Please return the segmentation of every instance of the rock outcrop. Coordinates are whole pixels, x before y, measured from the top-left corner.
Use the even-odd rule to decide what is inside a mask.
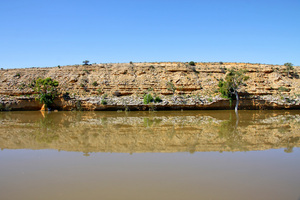
[[[87,110],[123,110],[127,109],[134,110],[163,109],[233,109],[234,102],[221,98],[218,89],[218,82],[225,77],[229,69],[244,69],[249,77],[240,91],[241,98],[240,109],[300,109],[300,82],[299,75],[300,71],[299,67],[295,67],[294,71],[287,73],[286,66],[276,65],[238,63],[198,63],[194,66],[191,66],[187,63],[138,63],[128,64],[124,63],[122,64],[103,64],[79,65],[45,68],[7,69],[0,70],[0,110],[38,110],[43,106],[35,100],[35,93],[32,87],[36,79],[41,78],[51,77],[59,82],[59,96],[52,105],[53,109],[64,110],[82,109]],[[147,105],[143,105],[143,95],[148,93],[160,97],[163,101]]]

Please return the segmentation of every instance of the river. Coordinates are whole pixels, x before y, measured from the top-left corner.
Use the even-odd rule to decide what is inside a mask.
[[[0,200],[19,199],[131,199],[179,199],[300,199],[300,110],[290,111],[239,111],[238,118],[233,111],[178,111],[140,112],[23,112],[0,112]]]

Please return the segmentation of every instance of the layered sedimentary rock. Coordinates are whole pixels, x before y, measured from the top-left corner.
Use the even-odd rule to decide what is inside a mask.
[[[241,88],[239,93],[242,98],[240,104],[241,108],[250,109],[300,109],[300,92],[299,67],[294,67],[294,70],[288,71],[285,66],[277,65],[254,64],[240,63],[196,63],[195,67],[185,63],[138,63],[128,64],[124,63],[122,64],[103,64],[81,65],[66,66],[46,68],[35,68],[0,70],[0,104],[2,110],[39,110],[42,106],[35,98],[32,86],[36,79],[50,77],[58,81],[59,85],[58,89],[60,94],[52,106],[54,109],[65,110],[79,109],[88,110],[112,110],[127,109],[136,110],[161,109],[232,109],[234,102],[221,98],[218,88],[218,84],[221,79],[224,79],[229,69],[241,69],[246,70],[246,75],[250,77]],[[148,93],[160,97],[162,102],[143,105],[143,95]]]

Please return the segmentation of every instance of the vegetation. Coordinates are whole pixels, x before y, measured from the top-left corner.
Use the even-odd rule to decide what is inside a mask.
[[[107,101],[104,99],[102,99],[101,102],[102,105],[107,105]]]
[[[293,64],[291,63],[285,63],[284,66],[286,67],[287,75],[289,76],[290,75],[290,71],[294,70]]]
[[[98,87],[98,85],[97,81],[95,81],[91,84],[96,87],[97,85]]]
[[[173,83],[172,82],[168,82],[166,83],[167,89],[168,90],[169,90],[173,92],[174,93],[176,89]]]
[[[90,60],[84,60],[83,63],[84,65],[88,65],[89,61]]]
[[[290,90],[288,88],[281,86],[278,88],[278,91],[283,92],[288,92]]]
[[[48,107],[52,104],[54,100],[57,95],[57,91],[56,88],[57,88],[59,84],[58,81],[52,79],[48,77],[49,78],[42,79],[40,78],[36,80],[35,84],[34,91],[38,93],[38,99],[40,102],[41,103],[46,105],[46,107]]]
[[[238,92],[241,86],[244,85],[244,81],[248,80],[250,78],[247,76],[245,76],[245,70],[240,70],[230,69],[225,78],[225,80],[220,80],[218,85],[219,87],[219,91],[222,95],[223,98],[227,98],[231,100],[235,99],[236,101],[235,111],[237,112],[239,100]]]
[[[195,62],[194,61],[190,61],[189,64],[189,65],[194,66],[195,66]]]
[[[151,94],[146,94],[144,97],[144,104],[148,104],[153,101],[153,98]]]
[[[99,94],[103,93],[101,88],[97,89],[97,91]]]
[[[158,103],[162,101],[160,97],[158,96],[157,96],[154,98],[154,102],[157,103]]]

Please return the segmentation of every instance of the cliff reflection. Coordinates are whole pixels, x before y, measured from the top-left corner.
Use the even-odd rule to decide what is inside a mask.
[[[124,152],[128,153],[147,152],[189,152],[191,153],[201,151],[245,151],[262,150],[278,148],[285,148],[285,152],[289,153],[293,151],[293,147],[300,147],[300,115],[299,111],[239,111],[239,125],[237,126],[234,112],[230,111],[205,111],[161,112],[152,113],[146,112],[131,112],[127,113],[107,112],[61,112],[53,113],[29,112],[14,112],[0,113],[0,149],[54,149],[68,151],[77,151],[84,152],[87,157],[92,152]]]

